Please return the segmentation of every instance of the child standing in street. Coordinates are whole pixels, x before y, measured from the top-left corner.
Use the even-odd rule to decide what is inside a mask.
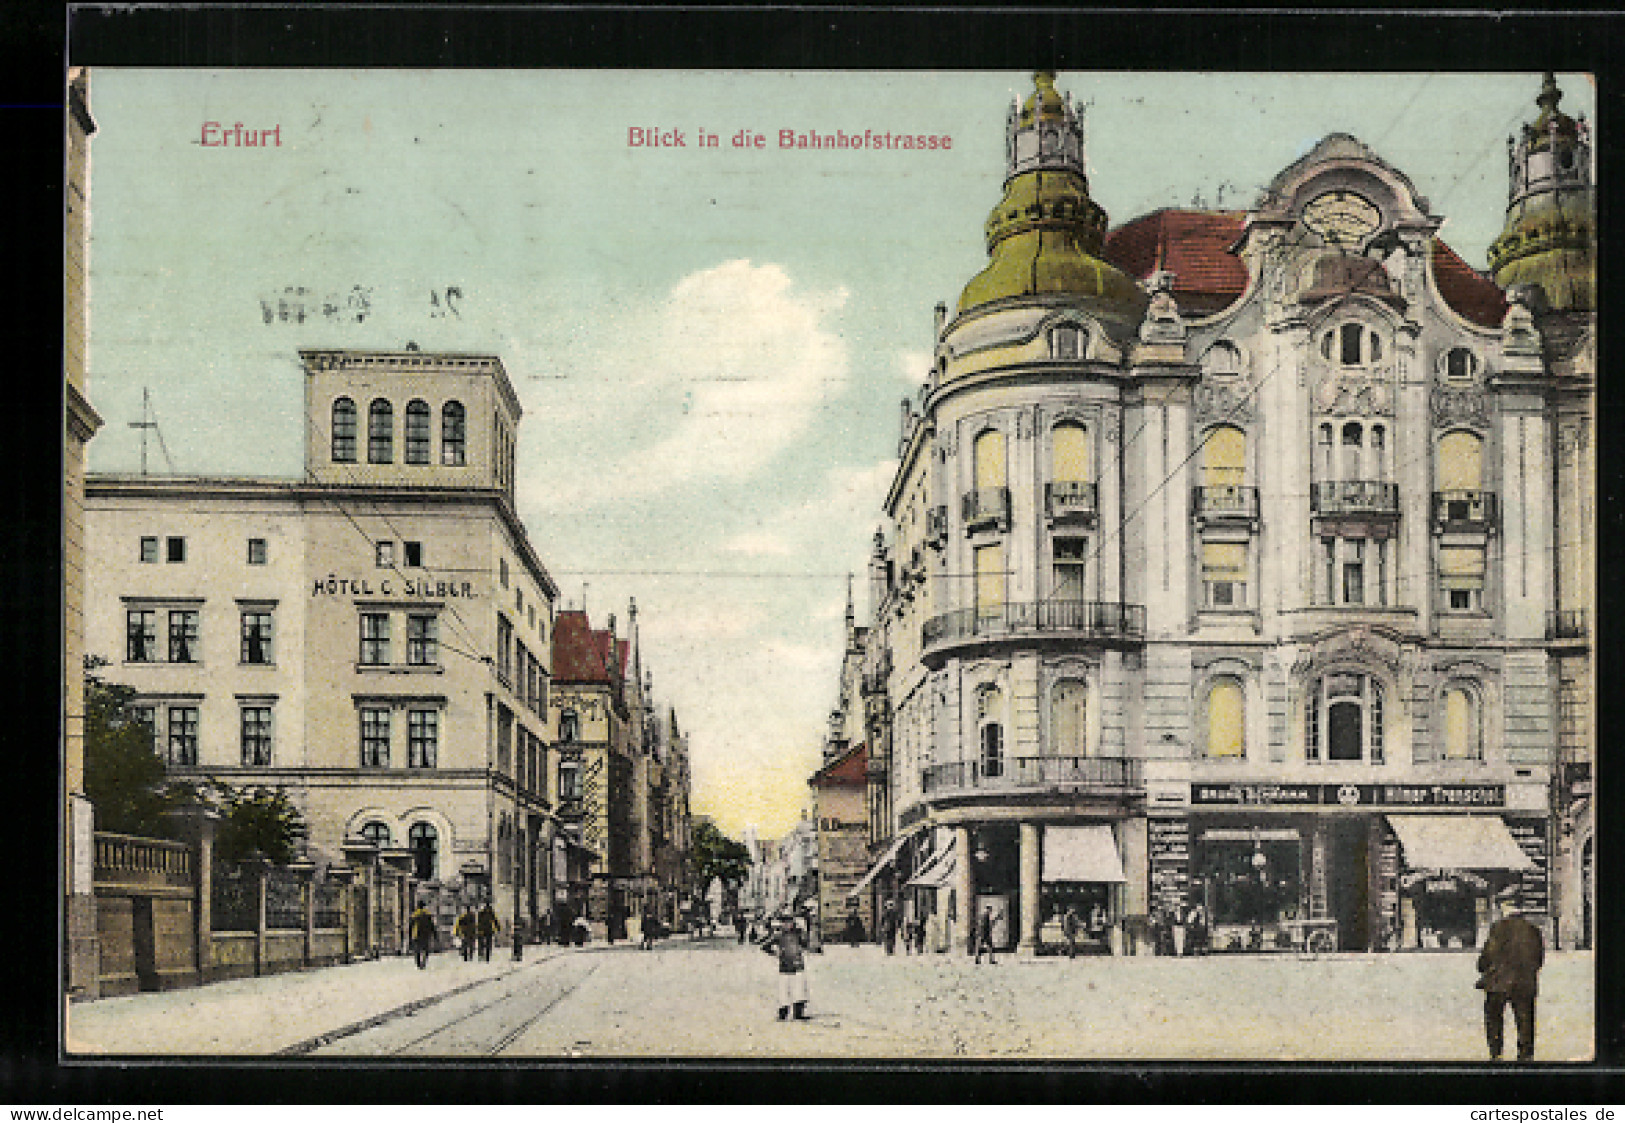
[[[793,1012],[795,1020],[810,1020],[806,1010],[809,1000],[806,972],[805,945],[802,930],[793,917],[785,916],[780,919],[775,929],[761,945],[765,952],[778,957],[779,994],[778,1020],[786,1020]]]

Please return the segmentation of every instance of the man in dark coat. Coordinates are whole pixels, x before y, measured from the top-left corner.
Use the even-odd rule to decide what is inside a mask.
[[[482,961],[489,961],[493,948],[495,935],[500,926],[490,902],[486,902],[478,913],[476,927],[479,954]]]
[[[1064,914],[1062,922],[1062,929],[1067,945],[1068,958],[1075,958],[1077,947],[1077,941],[1082,925],[1082,920],[1075,906],[1069,906]]]
[[[975,963],[979,965],[984,951],[987,953],[990,965],[997,965],[994,955],[993,926],[994,919],[992,905],[984,906],[984,910],[976,926],[975,949]]]
[[[436,938],[436,927],[434,921],[425,904],[420,902],[410,917],[408,929],[409,942],[415,956],[416,966],[420,969],[425,969],[428,956],[433,949]]]
[[[476,946],[477,921],[472,906],[467,906],[457,918],[452,928],[464,962],[472,960]]]
[[[1510,895],[1501,898],[1502,916],[1490,930],[1477,962],[1481,977],[1476,985],[1485,991],[1484,1020],[1488,1049],[1492,1060],[1501,1059],[1504,1039],[1504,1010],[1508,1003],[1512,1004],[1517,1032],[1517,1057],[1520,1061],[1533,1060],[1535,1040],[1535,1016],[1538,974],[1544,959],[1544,944],[1540,931],[1516,910],[1515,901]]]
[[[881,934],[887,955],[894,955],[898,929],[898,916],[895,902],[887,900],[881,920]]]

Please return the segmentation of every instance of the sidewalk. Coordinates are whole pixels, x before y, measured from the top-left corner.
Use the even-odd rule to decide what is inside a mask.
[[[455,950],[435,953],[421,972],[410,955],[224,982],[180,990],[124,996],[70,1004],[67,1009],[66,1051],[73,1056],[122,1055],[269,1055],[320,1034],[331,1032],[400,1006],[441,997],[473,983],[493,980],[558,955],[579,953],[553,945],[529,945],[522,965],[511,962],[511,949],[497,947],[490,962],[464,962]],[[602,950],[602,945],[579,950]]]

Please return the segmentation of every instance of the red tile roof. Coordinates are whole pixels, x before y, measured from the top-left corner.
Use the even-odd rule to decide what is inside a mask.
[[[611,684],[618,679],[610,653],[611,636],[607,630],[593,630],[584,610],[565,610],[558,614],[554,625],[552,681],[562,684],[596,683]]]
[[[1443,241],[1433,238],[1431,259],[1434,280],[1441,297],[1459,315],[1473,323],[1486,327],[1499,327],[1509,307],[1505,295],[1491,278],[1473,269]]]
[[[841,786],[865,786],[867,782],[867,752],[865,743],[861,742],[821,768],[808,780],[811,785],[820,787]]]
[[[1159,269],[1175,274],[1173,294],[1181,309],[1202,316],[1229,306],[1245,292],[1248,280],[1245,265],[1230,249],[1243,233],[1247,212],[1187,210],[1164,208],[1133,220],[1107,233],[1101,257],[1142,282]],[[1505,296],[1490,278],[1469,267],[1446,243],[1434,238],[1432,260],[1435,282],[1442,298],[1457,314],[1480,326],[1495,327],[1501,323],[1507,308]]]
[[[1103,258],[1137,280],[1143,280],[1160,269],[1175,273],[1173,295],[1181,308],[1200,315],[1214,312],[1236,301],[1247,288],[1248,274],[1244,263],[1230,250],[1242,233],[1247,213],[1239,211],[1198,211],[1165,208],[1135,219],[1107,233],[1102,254]]]

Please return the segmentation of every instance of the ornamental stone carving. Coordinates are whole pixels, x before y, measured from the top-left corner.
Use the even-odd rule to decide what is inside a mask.
[[[1219,421],[1252,422],[1256,416],[1255,401],[1257,396],[1252,393],[1252,387],[1243,383],[1226,385],[1205,380],[1194,387],[1193,400],[1195,418],[1199,425]]]
[[[1430,410],[1433,426],[1440,428],[1467,425],[1483,428],[1489,425],[1489,405],[1487,397],[1481,389],[1433,387],[1430,396]]]
[[[1107,403],[1101,407],[1101,428],[1105,441],[1110,444],[1117,444],[1121,421],[1120,415],[1121,411],[1119,405]]]
[[[1314,394],[1317,412],[1337,416],[1392,416],[1394,411],[1394,397],[1391,381],[1391,368],[1380,368],[1373,377],[1340,372],[1327,372],[1320,379]]]

